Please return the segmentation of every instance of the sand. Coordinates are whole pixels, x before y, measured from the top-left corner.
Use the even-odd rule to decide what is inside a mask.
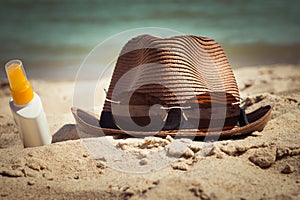
[[[0,88],[0,199],[174,199],[300,199],[300,103],[300,66],[292,66],[282,65],[277,66],[243,67],[234,69],[241,93],[249,107],[249,111],[263,105],[270,104],[273,109],[270,121],[262,132],[255,132],[244,137],[228,138],[213,142],[193,141],[187,138],[173,139],[169,137],[165,138],[123,138],[111,137],[78,139],[73,117],[70,111],[72,104],[74,81],[52,81],[32,80],[33,87],[42,99],[49,123],[51,133],[53,137],[53,144],[46,146],[31,148],[23,148],[17,128],[14,123],[8,105],[10,94],[6,80],[1,80]],[[125,153],[123,159],[117,160],[112,154],[101,152],[97,154],[86,147],[87,142],[95,143],[100,142],[116,146],[119,152]],[[160,152],[166,152],[167,157],[160,160],[154,160],[152,156]],[[185,144],[185,149],[170,148],[170,144]]]

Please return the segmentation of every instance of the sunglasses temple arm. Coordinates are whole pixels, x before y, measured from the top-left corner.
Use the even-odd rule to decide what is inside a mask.
[[[249,124],[245,111],[245,108],[240,108],[240,112],[239,121],[240,126],[245,126],[245,125]]]
[[[105,102],[106,101],[116,104],[120,104],[120,101],[114,101],[110,99],[109,100],[106,96],[105,98]],[[107,91],[104,87],[104,91],[107,97]]]
[[[163,122],[166,122],[168,116],[168,112],[166,112],[163,118]]]
[[[188,122],[188,119],[183,110],[182,109],[182,114],[186,122],[187,120]]]
[[[242,97],[239,102],[233,103],[234,104],[238,104],[240,105],[240,109],[239,124],[240,126],[244,126],[248,124],[249,124],[249,122],[247,118],[246,111],[245,113],[246,107],[245,101]]]

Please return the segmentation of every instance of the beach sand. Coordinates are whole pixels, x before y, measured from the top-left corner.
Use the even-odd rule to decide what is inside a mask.
[[[300,199],[300,70],[300,66],[279,65],[281,66],[240,67],[234,70],[242,96],[251,110],[263,105],[270,104],[273,109],[270,121],[262,132],[255,132],[247,136],[235,138],[229,138],[214,142],[188,141],[188,139],[177,139],[189,143],[188,151],[180,158],[175,158],[172,163],[160,169],[145,173],[128,173],[113,169],[111,164],[107,158],[94,159],[89,151],[78,137],[70,109],[72,104],[74,81],[54,81],[32,80],[33,87],[42,99],[47,116],[54,144],[32,148],[23,148],[17,128],[14,123],[8,104],[10,93],[6,80],[2,80],[0,86],[0,199]],[[139,155],[141,168],[151,164],[147,157],[148,153],[164,149],[166,145],[174,141],[169,138],[115,139],[107,136],[107,141],[112,141],[120,150]],[[207,150],[203,151],[205,146],[210,146]]]

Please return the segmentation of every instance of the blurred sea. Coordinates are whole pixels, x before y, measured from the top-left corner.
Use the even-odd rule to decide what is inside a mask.
[[[182,33],[206,36],[214,39],[222,45],[232,66],[242,66],[287,63],[285,64],[300,64],[300,1],[296,0],[193,0],[186,1],[172,0],[129,0],[91,1],[71,0],[67,1],[53,0],[36,1],[32,0],[1,0],[0,5],[0,59],[1,71],[0,78],[5,77],[4,70],[4,64],[9,60],[15,58],[23,59],[29,77],[40,78],[74,78],[82,61],[93,48],[110,36],[129,29],[145,27],[159,27],[172,29]]]

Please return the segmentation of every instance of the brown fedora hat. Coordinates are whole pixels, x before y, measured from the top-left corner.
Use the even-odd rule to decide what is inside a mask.
[[[139,136],[149,135],[164,136],[168,135],[177,136],[225,136],[240,135],[263,130],[269,120],[271,112],[271,106],[264,106],[253,112],[246,114],[244,109],[240,104],[241,100],[235,78],[224,52],[219,44],[209,38],[193,36],[180,36],[164,39],[158,38],[148,35],[141,35],[130,40],[123,48],[118,58],[112,77],[100,118],[93,114],[78,108],[72,108],[72,112],[80,131],[94,135],[99,135],[127,134]]]

